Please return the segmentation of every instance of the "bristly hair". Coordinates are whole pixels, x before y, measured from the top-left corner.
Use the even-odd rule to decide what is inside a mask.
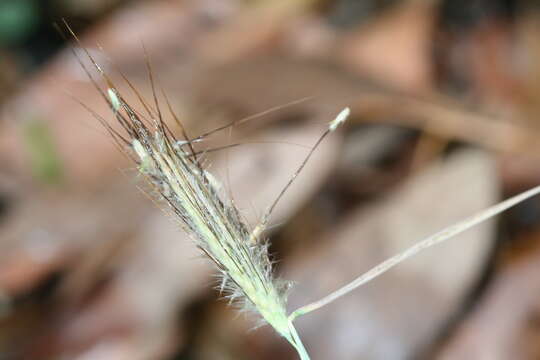
[[[126,78],[122,76],[139,100],[147,114],[143,115],[126,102],[119,90],[86,50],[86,55],[107,85],[107,92],[101,89],[89,70],[75,51],[75,55],[81,66],[109,106],[116,121],[124,131],[118,131],[104,119],[88,108],[107,130],[118,147],[131,158],[159,198],[173,213],[181,226],[190,236],[198,247],[216,266],[219,272],[219,289],[230,302],[238,305],[242,309],[257,313],[296,348],[302,359],[310,359],[286,313],[286,293],[290,283],[275,277],[268,249],[268,243],[261,235],[267,223],[269,215],[282,195],[302,169],[315,149],[325,136],[345,120],[349,110],[344,110],[332,123],[312,149],[302,164],[267,212],[259,225],[252,229],[244,222],[233,201],[222,192],[218,183],[202,164],[200,154],[194,150],[193,145],[180,121],[173,111],[167,97],[163,94],[168,113],[181,130],[182,138],[178,139],[164,121],[155,87],[155,83],[148,57],[146,63],[153,95],[153,106],[149,105]],[[68,30],[78,43],[78,38],[66,24]]]

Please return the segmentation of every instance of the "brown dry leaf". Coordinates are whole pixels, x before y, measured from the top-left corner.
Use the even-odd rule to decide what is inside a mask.
[[[394,86],[399,89],[417,92],[428,90],[432,87],[431,68],[431,35],[433,27],[434,6],[431,2],[419,1],[404,1],[398,6],[368,24],[364,24],[344,37],[340,45],[339,55],[345,66],[355,72],[372,77],[383,83]]]
[[[537,140],[539,135],[535,128],[516,123],[507,119],[469,110],[446,97],[440,96],[422,99],[402,94],[394,94],[390,92],[372,91],[359,94],[355,102],[351,101],[353,113],[357,115],[356,119],[368,119],[369,123],[385,123],[421,129],[429,133],[447,139],[455,139],[478,145],[497,152],[525,154],[536,157],[539,153]]]
[[[404,359],[413,357],[416,351],[429,344],[450,318],[460,307],[464,298],[478,279],[492,243],[492,224],[484,224],[437,248],[432,249],[403,264],[389,273],[327,307],[298,320],[298,328],[315,359]],[[450,224],[496,202],[497,186],[493,161],[484,152],[467,151],[454,155],[449,159],[412,178],[382,203],[353,214],[326,237],[318,248],[301,250],[285,268],[286,277],[296,280],[297,284],[291,296],[291,308],[295,308],[329,293],[377,263]]]
[[[481,299],[475,306],[472,312],[457,328],[450,339],[443,347],[437,359],[446,360],[463,359],[488,360],[519,359],[537,359],[540,353],[538,347],[538,323],[540,286],[536,280],[540,275],[540,249],[537,245],[533,248],[529,248],[520,258],[505,264],[496,272],[496,276]],[[533,241],[537,244],[539,235],[537,231],[526,235],[528,241]]]
[[[199,44],[198,53],[205,60],[215,65],[229,63],[241,59],[265,45],[271,44],[271,40],[283,33],[289,21],[310,8],[317,0],[273,0],[271,1],[264,1],[248,6],[224,26],[207,35],[206,39]]]
[[[11,295],[16,295],[30,290],[51,273],[64,268],[85,249],[95,248],[101,243],[129,233],[132,229],[131,223],[141,216],[141,206],[133,206],[138,202],[137,197],[122,195],[119,187],[104,187],[101,194],[74,193],[66,190],[62,192],[40,192],[28,190],[24,198],[19,198],[7,221],[0,228],[1,249],[0,266],[0,289]],[[101,209],[107,208],[111,211],[122,211],[123,217],[115,222],[110,222],[110,215]]]

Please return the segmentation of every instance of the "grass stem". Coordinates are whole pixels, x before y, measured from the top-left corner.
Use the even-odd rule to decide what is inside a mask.
[[[292,343],[301,359],[302,360],[310,360],[310,357],[307,351],[304,346],[302,341],[297,332],[294,326],[290,320],[289,322],[289,327],[292,338],[291,345]]]
[[[443,242],[467,230],[476,225],[481,223],[522,202],[540,193],[540,185],[486,209],[474,215],[448,227],[429,237],[419,242],[402,252],[397,254],[381,263],[341,288],[319,300],[304,306],[296,310],[289,315],[290,323],[300,316],[307,314],[329,304],[382,274],[407,259],[426,249]]]

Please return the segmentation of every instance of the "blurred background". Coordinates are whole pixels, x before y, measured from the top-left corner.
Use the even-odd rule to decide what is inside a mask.
[[[214,290],[213,269],[169,218],[138,189],[141,181],[131,163],[115,148],[96,119],[76,101],[110,119],[104,103],[69,49],[82,50],[53,26],[65,17],[83,44],[134,103],[138,101],[120,75],[120,70],[145,97],[151,96],[143,44],[156,77],[191,135],[198,135],[229,122],[254,115],[253,119],[207,138],[199,148],[207,149],[237,143],[241,146],[211,153],[210,169],[232,193],[243,214],[253,225],[280,191],[327,125],[344,106],[350,106],[353,114],[344,128],[329,136],[279,204],[268,232],[279,274],[295,283],[288,302],[291,311],[340,287],[379,262],[440,229],[512,195],[540,183],[540,6],[530,0],[93,0],[0,0],[0,359],[154,360],[297,359],[293,349],[266,326],[254,330],[254,319],[237,314]],[[539,359],[540,350],[540,199],[531,199],[497,218],[413,259],[327,307],[298,319],[298,329],[314,360],[473,359]]]

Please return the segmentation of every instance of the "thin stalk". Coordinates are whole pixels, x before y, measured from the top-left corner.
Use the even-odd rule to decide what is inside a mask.
[[[514,206],[523,201],[540,193],[540,185],[529,190],[510,198],[446,228],[439,232],[421,241],[404,251],[384,261],[341,288],[319,300],[304,306],[294,311],[289,317],[290,323],[300,316],[307,314],[329,304],[382,274],[407,259],[426,249],[443,242],[492,217]]]
[[[291,343],[295,348],[297,352],[300,357],[300,360],[310,360],[310,357],[302,342],[302,341],[297,332],[294,326],[291,321],[289,321],[289,325],[290,333],[292,337],[293,338],[289,340]]]

